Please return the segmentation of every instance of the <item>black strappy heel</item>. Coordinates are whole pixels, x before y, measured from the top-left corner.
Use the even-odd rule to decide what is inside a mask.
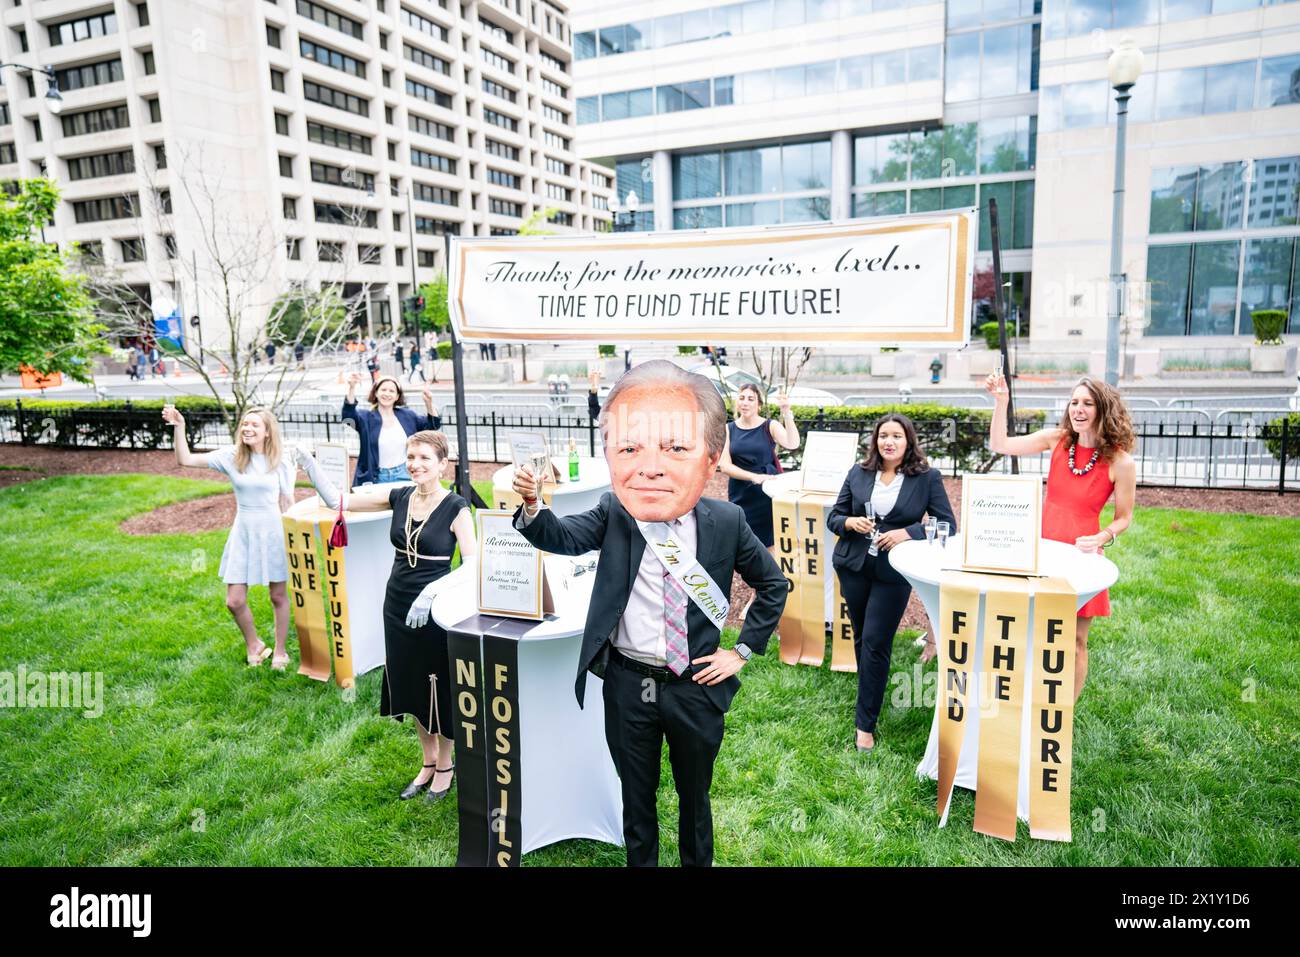
[[[431,787],[426,796],[426,800],[430,802],[435,802],[439,801],[448,795],[455,780],[454,775],[455,766],[454,763],[451,767],[446,769],[439,769],[435,768],[435,773],[444,773],[449,771],[453,773],[452,781],[448,784],[447,788],[441,791],[433,791]],[[430,782],[433,782],[431,777]]]
[[[410,783],[400,794],[400,799],[404,801],[414,798],[423,791],[428,789],[432,781],[432,775],[427,781],[422,783]],[[436,768],[436,762],[433,764],[423,764],[422,768]]]

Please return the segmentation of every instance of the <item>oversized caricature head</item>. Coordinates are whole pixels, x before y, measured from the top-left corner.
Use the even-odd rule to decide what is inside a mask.
[[[633,517],[646,522],[670,521],[693,510],[718,463],[726,438],[726,411],[721,399],[707,378],[683,370],[667,360],[651,360],[627,371],[612,388],[599,418],[614,494]]]

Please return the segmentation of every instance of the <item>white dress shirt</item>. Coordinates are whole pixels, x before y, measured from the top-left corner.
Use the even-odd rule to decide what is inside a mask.
[[[648,544],[643,553],[634,583],[612,644],[619,652],[630,658],[648,665],[666,668],[666,648],[663,575],[665,568]],[[697,542],[697,523],[692,510],[669,524],[684,550],[695,555]],[[521,525],[529,524],[536,515],[530,516],[526,507],[521,516]],[[537,510],[548,507],[540,502]]]
[[[879,519],[894,509],[906,477],[900,472],[896,472],[893,481],[887,485],[881,481],[880,473],[877,473],[870,500]]]
[[[378,468],[391,468],[406,464],[406,456],[407,436],[399,421],[394,417],[384,422],[378,437],[377,450]]]

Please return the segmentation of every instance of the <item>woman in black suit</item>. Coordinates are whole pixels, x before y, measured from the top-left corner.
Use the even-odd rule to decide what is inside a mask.
[[[828,527],[839,537],[833,553],[833,562],[850,615],[857,655],[859,688],[856,707],[857,749],[866,752],[874,749],[874,733],[888,677],[893,639],[910,598],[911,586],[889,563],[888,550],[909,539],[924,539],[923,515],[947,522],[955,533],[956,523],[939,471],[930,468],[918,441],[914,425],[906,415],[891,413],[877,421],[863,461],[850,470],[827,520]],[[876,523],[865,517],[865,506],[870,501],[875,507]],[[872,530],[878,531],[876,556],[869,554]]]

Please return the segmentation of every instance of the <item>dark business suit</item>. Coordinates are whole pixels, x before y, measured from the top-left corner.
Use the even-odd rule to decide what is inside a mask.
[[[886,550],[873,557],[868,553],[869,536],[847,530],[844,523],[850,516],[864,516],[864,506],[870,500],[878,472],[855,465],[849,472],[826,522],[839,539],[831,556],[850,615],[858,664],[859,687],[855,718],[858,730],[874,733],[888,677],[892,642],[911,595],[911,584],[891,566]],[[955,534],[956,522],[939,471],[932,468],[917,475],[906,477],[894,507],[884,517],[877,517],[876,526],[881,533],[904,528],[912,539],[925,539],[921,520],[925,514],[948,523]]]
[[[600,555],[578,662],[575,691],[579,704],[583,704],[588,671],[603,678],[607,743],[621,781],[624,809],[624,833],[629,865],[655,865],[658,859],[658,827],[656,803],[663,739],[667,738],[674,781],[679,797],[679,840],[683,865],[712,864],[712,826],[709,796],[713,765],[723,737],[724,715],[741,684],[735,675],[715,685],[701,685],[690,679],[699,666],[691,666],[679,677],[647,677],[611,647],[637,577],[646,544],[635,521],[612,493],[604,494],[595,509],[561,518],[544,508],[527,525],[519,526],[522,508],[515,513],[515,524],[530,542],[544,551],[572,556],[599,549]],[[756,592],[738,640],[762,655],[784,607],[789,588],[775,561],[749,529],[739,507],[703,497],[695,507],[698,561],[726,595],[736,571]],[[693,602],[687,601],[688,654],[692,661],[718,650],[720,632]]]

